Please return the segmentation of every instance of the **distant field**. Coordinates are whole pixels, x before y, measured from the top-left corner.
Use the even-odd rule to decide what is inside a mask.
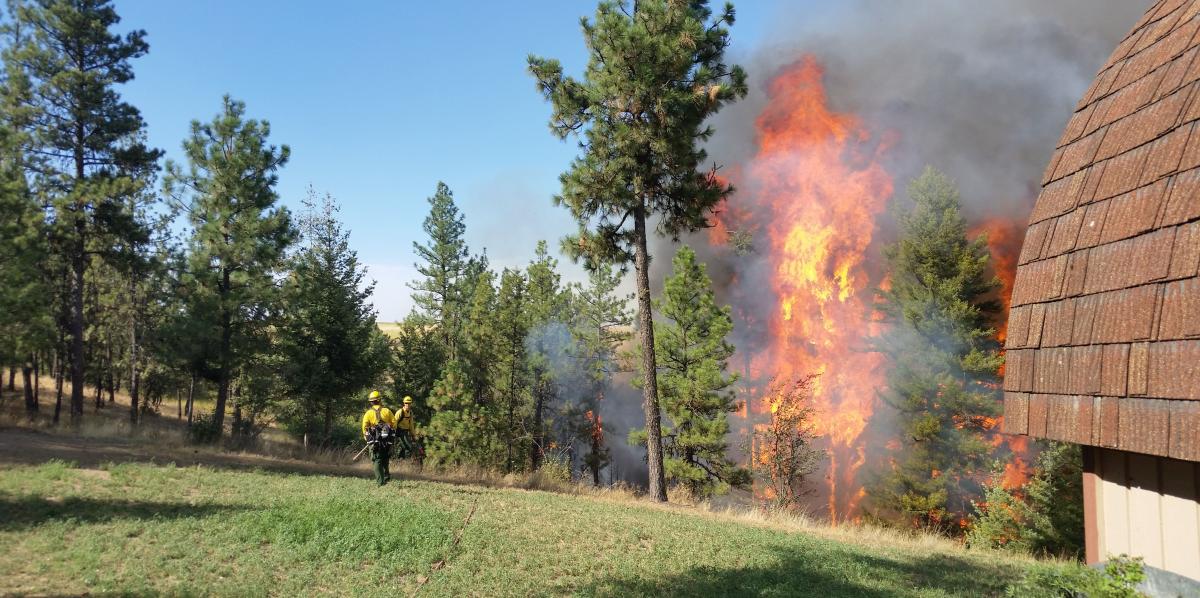
[[[395,338],[397,337],[400,326],[398,322],[377,322],[377,326],[382,332],[390,337]]]
[[[834,532],[798,532],[677,507],[664,508],[635,501],[405,480],[380,489],[364,478],[133,464],[82,469],[57,461],[37,466],[0,464],[0,594],[154,594],[291,595],[316,593],[346,595],[561,595],[980,596],[997,595],[1032,562],[995,553],[965,551],[946,541],[830,537]]]

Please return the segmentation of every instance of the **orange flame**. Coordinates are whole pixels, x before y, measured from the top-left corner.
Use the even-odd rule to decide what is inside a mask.
[[[752,183],[750,200],[755,209],[723,209],[718,215],[716,238],[748,225],[749,217],[761,225],[771,270],[770,285],[778,304],[775,313],[762,314],[771,344],[752,358],[750,372],[788,379],[819,372],[813,389],[817,431],[828,439],[830,460],[826,477],[829,515],[834,522],[852,518],[864,494],[856,474],[865,460],[865,445],[859,440],[876,405],[876,390],[881,384],[881,356],[868,350],[863,341],[873,333],[870,276],[863,266],[876,229],[876,221],[892,194],[893,181],[879,162],[887,146],[876,142],[854,115],[831,111],[823,85],[823,69],[810,55],[787,67],[768,84],[769,103],[757,120],[759,151],[743,173]],[[768,411],[773,406],[761,404],[751,407],[753,414]]]
[[[1005,341],[1008,316],[1017,263],[1024,235],[1022,223],[1011,219],[990,218],[971,228],[968,234],[972,237],[986,234],[993,272],[1002,284],[997,295],[1003,307],[995,323],[997,339],[1001,344]],[[997,433],[993,442],[996,447],[1005,446],[1012,452],[1012,458],[1006,465],[1001,480],[1004,489],[1016,490],[1027,482],[1032,472],[1029,463],[1031,456],[1027,437],[1002,434]],[[999,417],[987,428],[998,430],[1003,418]],[[1004,370],[1002,365],[999,375],[1003,378]]]

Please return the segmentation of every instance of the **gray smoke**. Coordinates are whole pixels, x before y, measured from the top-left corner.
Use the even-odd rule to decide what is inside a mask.
[[[855,0],[791,5],[769,20],[778,24],[765,43],[746,56],[733,56],[750,71],[752,95],[720,114],[714,123],[718,132],[709,150],[718,164],[738,165],[754,152],[754,120],[767,99],[762,89],[771,76],[803,54],[812,54],[826,66],[826,86],[835,110],[861,115],[872,131],[899,133],[889,169],[897,182],[897,191],[926,164],[933,164],[957,180],[972,214],[980,217],[1021,215],[1030,209],[1045,165],[1075,105],[1108,55],[1150,4],[1150,0],[1010,0],[978,2],[955,0]]]

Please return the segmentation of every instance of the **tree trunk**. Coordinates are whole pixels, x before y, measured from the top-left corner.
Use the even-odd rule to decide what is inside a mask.
[[[229,396],[231,380],[231,361],[230,356],[232,337],[232,315],[227,306],[223,305],[221,315],[221,339],[219,359],[218,393],[213,415],[213,424],[218,432],[218,438],[223,432],[223,423],[226,405]],[[223,273],[221,289],[221,298],[223,303],[227,300],[226,296],[230,283],[230,273],[226,268]]]
[[[31,356],[30,361],[22,365],[22,378],[24,387],[23,389],[27,413],[31,415],[35,414],[38,410],[38,405],[36,396],[33,391],[33,386],[32,375],[33,369]]]
[[[35,352],[32,357],[33,361],[33,385],[34,399],[35,403],[40,401],[40,379],[41,369],[40,371],[41,360]]]
[[[634,212],[636,286],[638,309],[638,334],[642,351],[643,401],[647,438],[647,461],[649,477],[649,495],[655,500],[667,502],[661,433],[661,419],[658,401],[656,369],[657,371],[649,276],[649,257],[647,245],[646,217],[644,207],[640,207]]]
[[[15,380],[17,369],[15,366],[10,366],[9,370],[8,385],[8,392],[15,392]]]
[[[97,368],[95,383],[95,408],[97,412],[103,407],[103,380],[104,382],[103,373],[103,368]]]
[[[195,373],[191,373],[186,409],[187,418],[188,418],[187,422],[189,427],[191,426],[193,420],[194,402],[194,396],[196,381],[196,377]]]
[[[140,386],[139,382],[138,359],[138,344],[136,324],[136,317],[132,312],[136,312],[136,307],[131,309],[130,324],[130,345],[129,352],[130,374],[130,386],[129,391],[131,404],[130,413],[130,421],[136,424],[138,420],[138,407]],[[129,288],[131,301],[136,305],[136,298],[134,294],[136,290],[136,282],[131,274]]]
[[[55,374],[56,394],[56,400],[53,418],[53,422],[56,426],[59,423],[62,404],[64,383],[65,363],[65,359],[60,355],[57,359],[57,365]]]
[[[326,398],[325,402],[324,417],[323,446],[330,446],[332,443],[333,419],[333,408],[332,401]]]
[[[76,224],[76,233],[78,237],[75,242],[74,253],[71,257],[72,281],[70,292],[70,311],[69,330],[70,338],[71,391],[70,410],[72,424],[77,425],[81,423],[84,408],[85,370],[84,334],[85,328],[84,301],[84,275],[86,270],[83,215],[78,214]]]
[[[114,360],[111,343],[107,345],[106,363],[106,387],[108,394],[108,403],[110,406],[115,404]]]
[[[543,446],[545,441],[543,431],[543,415],[546,396],[545,382],[539,379],[534,385],[534,413],[533,432],[530,453],[531,471],[537,471],[541,467],[544,455]],[[538,377],[542,377],[539,372]]]
[[[181,389],[177,386],[175,393],[177,398],[177,419],[182,419],[183,412],[182,399],[182,393]]]

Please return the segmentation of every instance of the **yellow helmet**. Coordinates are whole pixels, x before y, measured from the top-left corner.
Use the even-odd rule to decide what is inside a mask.
[[[380,392],[376,390],[370,392],[368,397],[369,401],[374,402],[379,402],[382,396]]]
[[[404,396],[402,403],[406,405],[411,404],[413,403],[413,399],[409,396]]]

